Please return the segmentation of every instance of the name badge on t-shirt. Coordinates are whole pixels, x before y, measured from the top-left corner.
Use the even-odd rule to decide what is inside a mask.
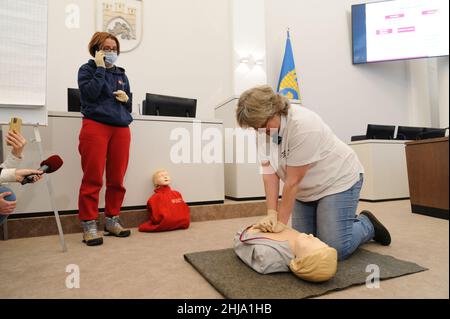
[[[123,90],[125,89],[125,85],[123,81],[120,79],[117,81],[119,90]]]
[[[289,152],[290,150],[287,144],[287,143],[283,145],[280,145],[279,149],[280,153],[280,157],[281,159],[285,159],[289,156]]]

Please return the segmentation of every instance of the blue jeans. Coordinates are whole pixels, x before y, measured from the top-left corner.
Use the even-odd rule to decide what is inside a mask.
[[[7,201],[14,201],[16,200],[16,196],[15,195],[12,191],[12,190],[7,187],[3,186],[0,186],[0,194],[6,192],[11,192],[12,194],[5,197],[4,199]],[[4,215],[0,214],[0,225],[1,225],[7,220],[8,216],[9,215]]]
[[[347,258],[361,245],[373,239],[374,235],[374,227],[368,218],[363,215],[356,216],[356,211],[359,200],[360,191],[363,183],[363,176],[361,173],[359,181],[354,184],[351,188],[343,192],[327,196],[312,202],[303,202],[296,200],[292,215],[292,227],[298,231],[303,233],[312,234],[330,246],[336,249],[338,253],[338,259],[343,260]]]

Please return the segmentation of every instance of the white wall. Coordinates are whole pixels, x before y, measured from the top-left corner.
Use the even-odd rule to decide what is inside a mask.
[[[437,64],[438,75],[439,91],[439,116],[440,124],[439,122],[441,128],[449,127],[449,57],[443,57],[438,59]]]
[[[420,59],[418,60],[414,60],[407,62],[408,78],[410,88],[409,95],[409,110],[408,114],[409,124],[412,126],[432,126],[432,115],[430,105],[430,96],[428,88],[430,82],[428,69],[429,70],[428,60],[424,59]]]
[[[258,0],[232,0],[232,49],[232,56],[233,78],[233,95],[239,95],[244,91],[256,85],[267,84],[266,67],[266,46],[265,42],[266,38],[265,17],[265,6],[264,1]],[[243,58],[248,58],[249,63],[240,63]],[[255,63],[260,60],[260,64]]]
[[[198,118],[214,118],[214,106],[243,90],[242,83],[260,81],[267,76],[267,82],[275,88],[278,80],[285,46],[287,26],[291,31],[291,37],[303,103],[319,113],[341,139],[349,141],[351,135],[364,134],[368,123],[407,125],[430,125],[437,111],[429,105],[430,97],[424,72],[428,69],[428,60],[389,62],[354,66],[351,60],[351,5],[362,1],[356,0],[338,0],[317,2],[313,0],[260,0],[265,7],[265,18],[260,17],[260,4],[253,9],[258,18],[255,22],[248,11],[233,14],[233,3],[228,0],[145,0],[144,40],[136,50],[119,56],[118,64],[125,67],[130,78],[134,99],[134,112],[138,112],[138,105],[147,92],[198,98]],[[65,111],[67,106],[66,88],[77,86],[77,71],[80,65],[88,60],[87,44],[95,28],[94,1],[78,0],[50,0],[49,11],[48,92],[48,110]],[[243,38],[251,38],[252,22],[262,27],[265,19],[265,41],[248,41],[254,52],[266,49],[263,68],[255,68],[238,79],[240,70],[236,69],[236,49],[244,47]],[[435,92],[438,103],[438,120],[442,128],[448,126],[448,57],[437,59],[438,88]],[[77,4],[80,9],[80,29],[70,29],[65,26],[67,4]],[[236,1],[234,8],[244,10],[247,6]],[[254,35],[259,40],[259,29]]]
[[[439,127],[444,128],[449,126],[449,109],[448,64],[448,57],[441,57],[439,58],[421,59],[408,61],[408,78],[410,87],[409,104],[409,125],[418,126]]]
[[[338,137],[345,141],[350,141],[350,136],[364,134],[368,123],[387,124],[408,124],[408,87],[406,62],[393,62],[352,66],[351,29],[351,5],[362,1],[338,0],[329,1],[297,0],[266,0],[266,21],[267,39],[268,81],[275,88],[277,84],[286,40],[286,28],[290,27],[292,44],[303,104],[321,115]]]
[[[230,5],[228,0],[145,0],[143,41],[138,48],[131,52],[121,54],[116,64],[125,68],[129,77],[133,94],[133,111],[138,113],[138,105],[142,100],[146,92],[197,98],[197,117],[204,119],[214,118],[214,106],[231,95],[232,90],[231,43],[230,32],[231,28]],[[67,111],[66,87],[77,87],[77,73],[79,66],[90,58],[87,48],[90,38],[95,31],[95,0],[49,0],[48,102],[48,109],[54,111]],[[66,28],[66,6],[74,3],[80,7],[80,29],[70,29]]]

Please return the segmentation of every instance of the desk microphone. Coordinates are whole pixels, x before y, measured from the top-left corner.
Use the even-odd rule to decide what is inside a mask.
[[[63,160],[57,155],[54,155],[41,162],[40,167],[38,170],[43,171],[43,173],[51,173],[59,169],[63,164]],[[33,182],[33,178],[37,175],[35,174],[30,174],[32,175],[28,175],[22,180],[21,184],[24,185]]]

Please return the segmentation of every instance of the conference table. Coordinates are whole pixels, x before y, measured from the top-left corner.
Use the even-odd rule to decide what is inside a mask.
[[[191,204],[224,203],[224,161],[217,163],[194,162],[193,145],[199,145],[200,149],[209,141],[199,140],[193,130],[197,129],[203,132],[208,129],[214,129],[222,133],[222,120],[202,120],[191,118],[133,115],[134,120],[130,126],[132,138],[130,150],[130,156],[128,168],[124,183],[127,190],[123,205],[123,209],[143,208],[149,196],[153,194],[152,175],[157,169],[163,168],[168,170],[173,180],[171,186],[182,194],[185,201]],[[44,158],[57,154],[63,159],[64,163],[59,170],[49,175],[53,186],[54,197],[56,209],[60,211],[76,211],[78,207],[78,193],[82,178],[81,161],[78,151],[78,138],[82,120],[82,113],[70,112],[48,112],[48,126],[38,127],[42,142]],[[46,185],[43,181],[35,184],[22,185],[15,183],[8,185],[20,199],[15,214],[30,214],[53,212]],[[32,141],[35,136],[33,127],[23,125],[22,133],[28,140],[24,153],[24,158],[20,167],[25,168],[39,168],[41,160],[37,143]],[[176,132],[185,132],[189,140],[190,156],[189,162],[177,163],[173,161],[173,152],[179,142]],[[99,207],[104,209],[104,199],[105,185],[100,193]],[[9,126],[2,125],[2,141],[4,141]],[[3,154],[7,154],[11,148],[2,143]]]
[[[372,139],[368,140],[355,141],[348,144],[355,151],[365,170],[364,181],[360,195],[360,200],[372,202],[407,199],[410,197],[409,192],[407,168],[405,150],[405,141],[395,140],[379,140]]]

